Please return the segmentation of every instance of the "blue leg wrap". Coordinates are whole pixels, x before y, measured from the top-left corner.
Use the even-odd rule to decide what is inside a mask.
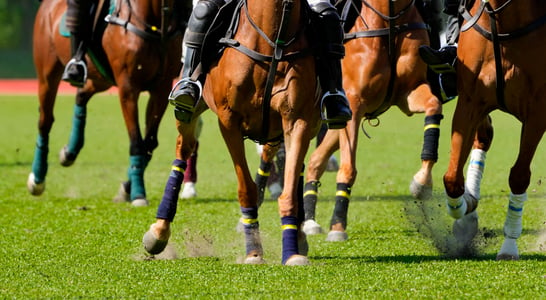
[[[242,221],[244,228],[245,237],[246,253],[248,255],[253,252],[259,252],[260,254],[263,252],[261,244],[261,240],[259,234],[258,210],[257,207],[251,208],[245,208],[241,207],[242,217],[241,221]]]
[[[281,218],[282,230],[282,264],[284,265],[289,258],[293,255],[299,254],[298,247],[298,221],[297,217],[289,216]]]
[[[333,225],[341,223],[344,229],[347,225],[347,217],[349,201],[351,191],[351,187],[345,183],[337,183],[336,200],[334,211],[330,224]]]
[[[149,155],[131,155],[130,158],[130,166],[128,170],[128,176],[130,184],[130,197],[131,201],[138,198],[145,198],[146,196],[144,182],[144,171],[150,159]]]
[[[428,160],[437,161],[438,157],[438,144],[440,132],[440,122],[443,118],[443,114],[438,114],[434,115],[425,117],[424,134],[423,149],[422,147],[421,160]]]
[[[159,219],[164,219],[172,222],[176,213],[178,198],[181,186],[184,176],[184,171],[186,167],[186,162],[181,160],[175,159],[172,164],[171,172],[167,181],[162,199],[157,211],[156,218]]]
[[[76,157],[82,148],[84,144],[84,135],[86,120],[86,106],[74,105],[74,111],[72,127],[68,145],[67,146],[68,153],[70,157]]]
[[[48,137],[44,137],[39,135],[36,142],[34,159],[32,165],[32,171],[34,175],[35,181],[36,183],[40,183],[44,182],[47,173],[48,167],[48,149],[49,151],[48,144]]]

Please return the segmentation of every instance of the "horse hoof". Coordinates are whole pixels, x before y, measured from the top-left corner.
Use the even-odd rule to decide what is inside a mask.
[[[195,187],[195,183],[191,182],[186,182],[188,183],[184,183],[184,186],[182,191],[180,194],[180,198],[183,199],[189,199],[197,197],[197,193]]]
[[[27,188],[31,195],[38,196],[42,194],[44,192],[45,188],[45,181],[41,183],[36,183],[34,174],[31,172],[28,177],[27,182]]]
[[[271,200],[277,201],[277,200],[280,196],[282,192],[282,186],[277,182],[275,182],[268,186],[268,188],[270,193],[270,196]]]
[[[474,211],[465,215],[461,218],[454,221],[452,230],[455,237],[458,243],[466,246],[470,244],[476,235],[478,231],[478,216],[476,211]]]
[[[138,198],[131,201],[131,205],[135,207],[144,207],[149,205],[149,203],[146,199],[142,198]]]
[[[60,150],[59,155],[60,164],[65,167],[68,167],[72,165],[75,161],[75,155],[71,155],[68,151],[68,150],[67,146],[65,146]]]
[[[346,232],[342,231],[330,231],[327,236],[326,241],[331,242],[340,242],[345,241],[348,239],[348,235]]]
[[[252,255],[254,256],[249,256],[244,260],[244,264],[250,264],[254,265],[261,264],[265,264],[265,261],[262,256],[256,256]]]
[[[519,256],[518,249],[516,241],[516,239],[509,238],[505,238],[505,239],[498,254],[497,255],[496,260],[519,260]]]
[[[125,184],[123,183],[121,183],[120,187],[117,194],[112,200],[115,204],[116,203],[130,202],[130,196],[129,192],[126,188]]]
[[[410,191],[414,198],[421,200],[428,200],[432,198],[432,185],[424,185],[417,182],[414,178],[410,184],[410,188],[409,186]]]
[[[292,255],[285,263],[286,266],[299,266],[310,265],[310,261],[309,260],[306,256],[300,255]]]
[[[326,171],[327,172],[337,172],[339,169],[339,164],[335,156],[331,155],[329,159],[327,164]]]
[[[168,239],[166,240],[159,240],[155,235],[153,232],[153,228],[155,224],[152,224],[149,230],[144,234],[142,242],[145,250],[149,253],[149,254],[154,255],[161,253],[166,247],[168,243]]]
[[[304,221],[302,230],[308,235],[315,235],[323,233],[323,231],[321,227],[315,220],[310,219],[305,221]]]

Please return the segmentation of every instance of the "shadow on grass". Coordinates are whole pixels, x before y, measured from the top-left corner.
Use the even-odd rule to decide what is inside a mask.
[[[309,256],[314,262],[334,260],[336,261],[343,260],[358,261],[362,263],[402,263],[411,264],[427,262],[431,262],[454,261],[455,258],[443,255],[397,255],[393,256],[346,256],[342,257],[338,256]],[[471,257],[459,257],[455,259],[461,261],[492,261],[496,260],[496,253],[487,253],[479,256]],[[546,261],[546,255],[536,254],[522,254],[520,257],[520,261],[524,260],[535,261]]]

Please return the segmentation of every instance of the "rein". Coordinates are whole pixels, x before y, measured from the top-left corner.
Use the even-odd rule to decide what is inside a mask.
[[[475,15],[471,15],[467,8],[467,0],[460,2],[459,11],[460,15],[465,19],[466,23],[461,28],[462,33],[472,28],[488,40],[492,41],[493,45],[496,74],[496,96],[501,110],[508,111],[505,101],[504,89],[505,85],[504,72],[502,66],[502,55],[500,49],[500,42],[519,38],[533,31],[546,23],[546,14],[525,26],[508,33],[499,33],[497,26],[497,15],[509,5],[513,0],[509,0],[496,9],[492,8],[492,7],[488,0],[481,0],[479,6]],[[477,23],[484,11],[488,14],[490,23],[491,31],[485,29]]]

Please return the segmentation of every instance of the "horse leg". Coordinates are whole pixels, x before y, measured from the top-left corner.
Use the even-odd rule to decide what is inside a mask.
[[[479,203],[480,195],[480,187],[485,165],[486,153],[489,149],[493,138],[493,130],[491,118],[489,116],[480,123],[476,132],[472,149],[470,153],[470,160],[467,169],[465,184],[465,192],[475,199]],[[459,244],[463,246],[468,246],[478,231],[478,217],[477,210],[475,210],[457,219],[456,219],[453,225],[453,232]]]
[[[251,176],[246,159],[245,154],[244,139],[238,127],[234,129],[225,127],[220,123],[221,132],[233,162],[238,181],[238,198],[242,215],[239,222],[243,224],[245,237],[246,251],[246,257],[244,262],[247,264],[260,264],[264,262],[263,257],[263,252],[259,229],[258,214],[257,187]]]
[[[186,160],[187,168],[184,174],[183,187],[182,191],[179,198],[186,199],[197,197],[195,185],[197,182],[197,167],[199,144],[198,139],[199,139],[203,124],[203,121],[201,117],[199,117],[196,124],[195,133],[196,142],[195,149],[188,159]]]
[[[445,190],[447,195],[447,206],[448,212],[453,218],[458,219],[475,210],[478,204],[476,199],[470,194],[465,192],[465,185],[463,172],[465,163],[470,153],[476,134],[478,126],[488,117],[484,107],[475,105],[469,101],[468,96],[460,94],[452,121],[452,129],[450,158],[447,170],[443,177]]]
[[[544,133],[545,128],[535,119],[526,121],[523,125],[520,143],[520,150],[516,162],[510,171],[509,180],[509,184],[511,191],[509,199],[508,208],[503,230],[505,239],[501,248],[497,256],[497,260],[519,260],[518,248],[516,242],[522,231],[522,223],[523,207],[524,203],[527,199],[527,195],[526,191],[529,185],[531,173],[530,166],[538,145]]]
[[[76,101],[73,114],[72,127],[68,144],[61,149],[59,155],[60,164],[66,167],[71,166],[75,161],[84,144],[84,136],[86,121],[86,107],[89,100],[95,92],[89,92],[83,89],[78,89],[76,96]]]
[[[122,183],[117,195],[113,198],[114,202],[126,201],[130,201],[132,206],[147,206],[148,202],[146,196],[144,181],[144,171],[151,157],[151,155],[146,148],[141,133],[139,124],[138,103],[138,99],[140,91],[129,84],[124,88],[124,84],[120,84],[119,95],[122,111],[124,118],[130,141],[130,153],[128,173],[128,181]]]
[[[287,265],[306,265],[310,262],[307,257],[308,246],[306,240],[301,224],[304,218],[303,205],[303,200],[301,196],[303,183],[302,170],[305,157],[312,136],[311,131],[306,124],[297,124],[301,121],[297,121],[290,131],[285,131],[285,137],[286,159],[284,177],[284,186],[282,194],[278,197],[279,212],[281,217],[282,233],[282,264]]]
[[[332,154],[339,149],[339,130],[328,130],[325,135],[322,141],[311,155],[308,164],[306,181],[303,193],[304,219],[303,230],[307,235],[321,234],[323,231],[322,227],[316,222],[315,218],[316,204],[318,200],[318,189],[321,185],[319,180],[327,168],[328,161]]]
[[[255,176],[255,182],[257,187],[258,195],[258,207],[260,207],[264,200],[264,196],[268,181],[271,175],[271,171],[274,166],[273,160],[274,160],[276,154],[280,147],[280,144],[276,145],[268,144],[263,145],[260,157],[260,164]]]
[[[27,188],[31,194],[37,196],[42,194],[45,189],[45,183],[48,167],[49,136],[54,120],[54,107],[58,88],[62,71],[62,64],[54,58],[52,53],[40,51],[35,60],[38,77],[39,111],[38,134],[32,166],[32,170],[27,179]]]
[[[351,188],[355,181],[357,175],[356,164],[356,153],[358,142],[358,129],[360,125],[361,116],[353,115],[352,119],[347,124],[346,129],[340,130],[339,135],[340,159],[340,166],[336,180],[336,188],[335,205],[330,224],[330,229],[326,241],[330,241],[334,242],[347,240],[348,236],[346,232],[347,224],[348,207],[350,199]],[[350,103],[357,103],[355,100]]]
[[[156,216],[156,222],[151,225],[149,230],[143,235],[143,245],[146,251],[153,255],[161,253],[165,248],[170,237],[171,232],[170,225],[174,219],[176,213],[180,189],[184,177],[184,173],[187,166],[186,161],[193,152],[196,142],[194,133],[196,118],[190,124],[182,123],[177,120],[176,122],[179,133],[176,144],[176,158],[172,164],[171,169]]]
[[[422,200],[426,200],[432,198],[432,169],[438,158],[438,150],[440,130],[440,123],[443,118],[441,102],[431,92],[429,85],[425,84],[421,84],[408,95],[408,104],[409,108],[412,113],[419,112],[425,112],[423,143],[421,155],[421,160],[422,164],[420,169],[413,177],[410,187],[411,194],[416,198]]]

